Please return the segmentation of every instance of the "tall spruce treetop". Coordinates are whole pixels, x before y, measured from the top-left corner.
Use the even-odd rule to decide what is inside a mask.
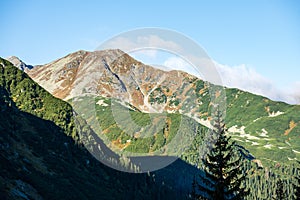
[[[231,141],[231,137],[228,137],[226,134],[225,124],[223,123],[222,116],[221,112],[217,109],[216,115],[216,119],[214,121],[213,128],[211,131],[211,137],[216,137],[216,141],[206,156],[203,160],[205,176],[200,177],[201,184],[200,182],[197,183],[202,196],[208,199],[217,200],[238,199],[242,199],[247,193],[243,184],[244,178],[245,180],[245,175],[242,170],[242,158],[240,154],[237,150],[234,142]]]

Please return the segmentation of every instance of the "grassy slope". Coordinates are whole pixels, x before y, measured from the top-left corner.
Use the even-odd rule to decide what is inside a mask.
[[[183,134],[185,133],[185,138],[186,143],[182,141],[178,142],[176,148],[185,148],[185,144],[190,144],[193,140],[196,130],[200,125],[196,122],[185,116],[178,114],[169,114],[165,113],[159,114],[154,114],[142,113],[130,105],[124,106],[112,99],[101,97],[97,97],[91,100],[87,97],[81,97],[71,103],[76,105],[80,102],[91,101],[95,105],[94,108],[90,108],[90,103],[86,103],[87,105],[80,106],[80,110],[79,113],[84,113],[87,120],[92,119],[92,109],[94,109],[98,124],[101,129],[101,134],[99,131],[98,135],[109,143],[111,143],[111,146],[121,151],[137,153],[148,153],[151,155],[157,155],[166,154],[173,150],[167,149],[166,145],[169,145],[176,135]],[[122,125],[118,120],[119,116],[123,121]],[[101,105],[96,103],[100,101]]]
[[[0,66],[1,75],[0,80],[0,146],[1,150],[0,163],[0,199],[21,199],[26,198],[63,199],[152,199],[157,196],[175,198],[167,187],[154,183],[152,178],[145,174],[129,174],[116,171],[105,166],[96,160],[88,153],[86,149],[75,144],[78,139],[74,124],[74,119],[72,113],[72,109],[70,105],[52,96],[42,88],[32,81],[26,74],[12,66],[10,62],[0,59]]]
[[[227,127],[237,125],[238,127],[245,126],[245,132],[255,137],[246,138],[237,133],[233,135],[234,138],[238,139],[239,143],[249,149],[253,154],[259,158],[263,158],[283,162],[288,161],[287,157],[300,159],[300,154],[295,151],[300,151],[300,106],[287,104],[282,102],[274,102],[264,97],[245,92],[235,89],[226,89],[227,103],[227,113],[226,117]],[[276,113],[278,112],[282,112],[282,114],[270,118],[270,113]],[[261,134],[264,132],[268,132],[265,134]]]
[[[289,105],[281,102],[275,102],[260,96],[234,89],[226,89],[227,106],[225,122],[228,128],[235,126],[238,128],[245,126],[246,137],[237,132],[231,133],[233,137],[241,145],[245,147],[256,157],[263,160],[263,163],[268,163],[273,161],[282,163],[295,158],[300,159],[298,151],[300,151],[300,106]],[[164,121],[164,128],[151,135],[147,138],[141,139],[133,137],[133,133],[140,132],[142,126],[143,128],[150,123],[149,114],[143,113],[133,109],[129,109],[130,117],[138,126],[127,126],[127,130],[133,131],[128,135],[117,124],[111,111],[111,100],[103,97],[99,97],[95,101],[101,100],[109,106],[95,105],[99,123],[103,132],[107,138],[121,149],[134,152],[150,152],[159,149],[174,137],[178,129],[178,125],[182,119],[180,114],[166,114],[168,120]],[[209,105],[202,105],[199,109],[207,112]],[[194,127],[186,130],[194,133],[198,126],[192,123]],[[281,115],[270,117],[270,113],[277,113],[278,111],[283,113]],[[291,121],[295,122],[295,127],[285,134],[290,128]],[[170,134],[165,134],[166,126],[168,126],[167,131]],[[267,132],[265,135],[261,134],[265,131]]]
[[[238,130],[243,127],[246,134],[242,134],[237,130],[232,133],[233,138],[237,140],[239,144],[247,148],[259,159],[266,160],[263,162],[285,162],[291,159],[300,159],[300,105],[291,105],[281,102],[276,102],[261,96],[242,91],[238,89],[225,88],[223,91],[217,86],[196,79],[189,83],[193,85],[185,94],[183,99],[181,92],[184,91],[184,87],[178,91],[174,91],[172,95],[168,97],[170,106],[176,102],[176,106],[180,107],[183,113],[188,113],[193,109],[195,113],[199,113],[201,119],[205,119],[209,118],[212,107],[210,103],[211,99],[224,92],[226,96],[226,115],[225,120],[227,129],[235,126]],[[166,94],[163,89],[157,88],[161,93],[154,98],[150,98],[150,103],[158,103]],[[216,98],[216,101],[222,101],[221,96]],[[195,108],[196,101],[198,104]],[[222,92],[219,94],[218,90]],[[197,102],[195,99],[197,95]]]

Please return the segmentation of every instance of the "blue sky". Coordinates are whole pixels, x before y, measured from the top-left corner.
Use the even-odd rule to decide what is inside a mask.
[[[43,64],[80,49],[93,50],[102,42],[121,32],[141,27],[160,27],[175,30],[184,34],[191,38],[201,45],[212,59],[223,65],[230,67],[246,66],[246,71],[252,70],[266,79],[276,87],[282,90],[299,84],[300,66],[300,2],[295,0],[271,1],[260,0],[244,1],[183,1],[179,3],[172,1],[150,1],[146,2],[136,1],[94,1],[90,0],[84,1],[75,0],[65,1],[39,1],[5,0],[0,2],[0,22],[1,30],[0,45],[0,57],[6,57],[12,55],[16,55],[29,64]]]

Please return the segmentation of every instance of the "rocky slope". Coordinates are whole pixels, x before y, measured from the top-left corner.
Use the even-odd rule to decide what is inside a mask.
[[[28,73],[31,77],[55,96],[62,99],[69,99],[79,94],[86,92],[95,93],[105,97],[119,97],[145,112],[159,112],[162,110],[167,110],[169,111],[178,110],[179,107],[170,105],[172,100],[166,97],[172,96],[174,91],[182,89],[182,85],[187,81],[196,81],[195,77],[183,72],[177,71],[173,71],[167,72],[145,65],[119,50],[108,50],[104,51],[89,52],[80,51],[70,54],[65,57],[45,65],[36,67]],[[188,87],[183,88],[188,91],[193,86],[191,85]],[[159,99],[161,103],[156,104],[155,98]],[[160,91],[162,87],[165,91]],[[183,93],[181,96],[185,96]]]
[[[6,59],[12,63],[12,64],[18,68],[23,71],[27,71],[33,68],[33,66],[32,65],[28,65],[18,58],[19,57],[13,56],[11,56]]]
[[[283,159],[292,159],[299,158],[300,146],[299,138],[300,132],[300,106],[294,106],[279,102],[275,102],[261,96],[256,95],[236,89],[231,89],[215,86],[186,73],[179,71],[163,71],[144,64],[132,58],[120,50],[106,50],[93,52],[79,51],[68,55],[62,58],[45,65],[36,67],[28,72],[29,76],[55,96],[62,99],[68,100],[80,94],[94,94],[109,98],[116,98],[128,103],[135,107],[142,112],[159,113],[164,111],[170,113],[178,113],[183,114],[194,119],[198,122],[208,127],[210,126],[211,112],[214,102],[212,99],[226,100],[226,116],[225,120],[229,131],[236,140],[249,149],[257,156],[276,161],[283,158],[278,154],[282,153],[287,156]]]
[[[190,189],[190,184],[193,176],[198,170],[181,161],[176,162],[168,168],[156,172],[156,182],[151,175],[144,174],[122,173],[106,166],[94,158],[81,143],[82,139],[77,137],[78,133],[74,128],[74,118],[71,106],[67,103],[54,97],[34,82],[23,72],[14,67],[7,61],[0,58],[0,152],[0,199],[153,199],[157,198],[168,199],[182,199]],[[185,186],[178,184],[172,177],[176,170],[180,170],[182,174],[176,177],[180,179]],[[180,193],[171,188],[180,187]],[[93,137],[92,131],[89,137]],[[81,127],[87,129],[89,127]]]

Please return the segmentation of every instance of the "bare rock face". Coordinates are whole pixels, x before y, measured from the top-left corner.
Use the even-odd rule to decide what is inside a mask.
[[[190,99],[189,104],[194,105],[199,103],[196,99],[196,82],[200,80],[193,76],[180,71],[164,71],[144,64],[134,59],[120,50],[94,51],[96,52],[79,51],[68,55],[43,66],[38,66],[28,72],[29,76],[55,96],[59,98],[67,100],[81,94],[87,93],[120,99],[131,104],[144,112],[163,112],[161,111],[173,112],[180,111],[178,112],[191,113],[192,107],[186,104],[187,100]],[[203,95],[207,89],[203,87]]]
[[[26,64],[21,60],[17,57],[15,56],[11,56],[6,59],[12,63],[12,64],[18,68],[23,71],[27,71],[32,69],[33,67],[32,65],[28,65]]]
[[[39,84],[55,96],[64,99],[69,95],[71,87],[75,79],[80,64],[87,54],[87,52],[83,51],[79,51],[68,55],[62,58],[45,65],[37,66],[27,74]]]

